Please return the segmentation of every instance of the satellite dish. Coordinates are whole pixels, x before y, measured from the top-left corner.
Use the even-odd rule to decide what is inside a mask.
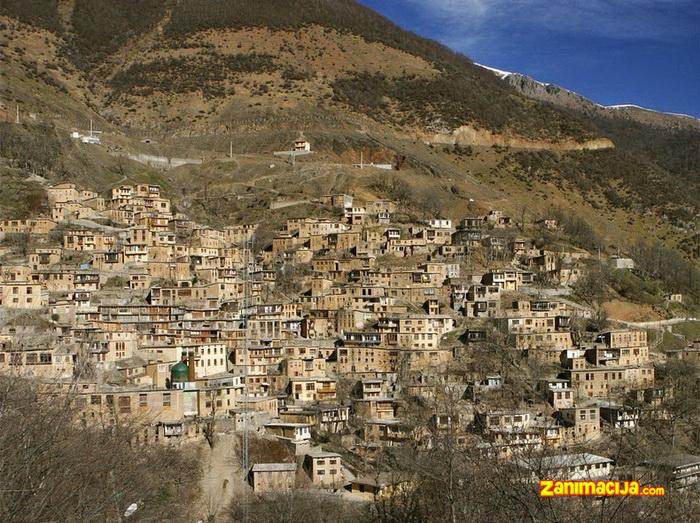
[[[138,509],[138,505],[135,503],[131,503],[128,507],[124,513],[124,518],[129,517],[135,513]]]

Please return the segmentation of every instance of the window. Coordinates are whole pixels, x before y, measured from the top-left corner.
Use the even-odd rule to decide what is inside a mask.
[[[128,396],[120,396],[118,400],[120,413],[127,414],[131,412],[131,398]]]
[[[90,401],[91,405],[101,405],[101,396],[97,395],[91,395]]]
[[[163,407],[170,407],[171,405],[171,393],[163,393],[162,399],[162,403]]]
[[[147,394],[143,393],[140,393],[139,396],[139,406],[142,407],[146,407],[148,404],[147,398]]]

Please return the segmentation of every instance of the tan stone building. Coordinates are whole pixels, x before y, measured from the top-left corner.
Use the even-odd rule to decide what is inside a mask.
[[[290,398],[296,401],[303,402],[328,401],[334,401],[336,398],[336,380],[331,378],[323,377],[311,377],[305,378],[295,377],[289,379],[289,384]]]
[[[48,296],[40,284],[36,283],[22,282],[0,282],[0,306],[15,309],[40,309],[48,306]]]
[[[287,492],[293,489],[295,484],[297,467],[296,463],[256,463],[252,467],[248,475],[248,482],[255,493]]]
[[[305,456],[303,463],[303,469],[306,473],[311,481],[314,485],[326,488],[338,488],[344,484],[345,480],[342,471],[342,459],[340,454],[320,450],[308,452]]]
[[[565,430],[562,435],[564,444],[578,444],[598,438],[601,433],[601,424],[600,409],[594,405],[587,407],[573,407],[560,409],[557,413],[557,416]]]

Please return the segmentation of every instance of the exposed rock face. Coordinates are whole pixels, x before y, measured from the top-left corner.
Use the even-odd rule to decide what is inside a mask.
[[[516,90],[529,97],[549,102],[556,105],[573,109],[587,111],[592,111],[600,108],[595,103],[576,93],[552,84],[546,84],[535,80],[527,76],[517,73],[512,73],[502,78],[508,83],[513,86]]]
[[[629,119],[636,122],[668,128],[687,128],[700,129],[700,120],[686,115],[666,113],[655,111],[632,105],[624,105],[607,107],[599,105],[576,93],[553,84],[543,83],[519,73],[503,73],[495,73],[522,94],[534,99],[550,103],[556,106],[579,111],[590,116],[598,116]]]
[[[438,133],[425,136],[425,141],[434,143],[487,146],[505,146],[526,149],[567,151],[608,149],[614,147],[614,143],[609,138],[598,138],[581,142],[570,140],[559,142],[537,141],[521,137],[496,134],[488,130],[480,129],[465,125],[456,129],[451,133]]]

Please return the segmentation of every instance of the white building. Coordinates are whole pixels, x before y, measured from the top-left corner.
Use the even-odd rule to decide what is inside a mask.
[[[307,140],[303,139],[299,139],[294,142],[293,146],[293,150],[296,151],[301,151],[310,152],[311,150],[311,146],[309,142]]]
[[[612,256],[609,260],[609,264],[612,268],[619,269],[623,269],[630,270],[634,269],[635,265],[634,261],[630,258],[626,258],[617,256]]]
[[[427,223],[431,228],[440,229],[452,229],[452,221],[449,219],[430,219]]]
[[[606,457],[583,452],[585,453],[565,454],[550,456],[532,456],[516,460],[516,464],[522,468],[531,472],[534,480],[544,479],[549,480],[595,480],[609,477],[613,467],[613,460]]]

